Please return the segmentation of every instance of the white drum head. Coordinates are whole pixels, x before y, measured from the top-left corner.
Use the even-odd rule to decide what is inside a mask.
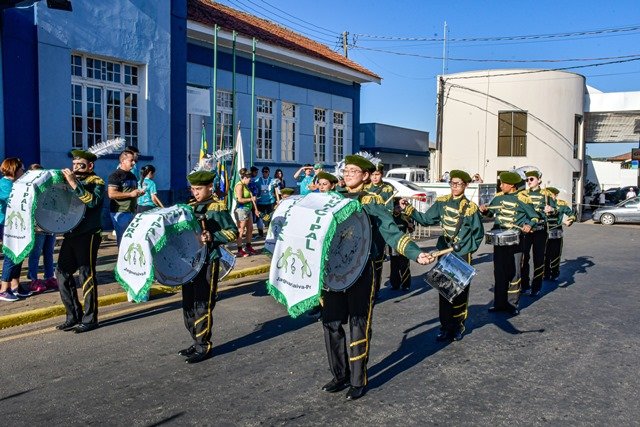
[[[41,194],[37,196],[37,206],[35,212],[35,220],[38,226],[46,232],[51,233],[65,233],[70,231],[78,225],[84,217],[86,206],[73,192],[67,183],[59,183],[53,185]]]
[[[168,286],[177,286],[185,284],[193,280],[205,263],[207,252],[207,248],[200,240],[200,228],[196,230],[185,230],[169,235],[166,244],[154,257],[154,261],[155,277],[158,282]]]
[[[224,246],[220,246],[219,249],[220,256],[219,263],[219,273],[218,280],[221,280],[229,274],[234,267],[236,260],[235,256],[228,250]]]

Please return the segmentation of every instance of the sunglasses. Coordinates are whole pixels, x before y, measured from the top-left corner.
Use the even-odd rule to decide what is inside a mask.
[[[87,164],[83,163],[72,163],[73,168],[84,169],[85,169],[89,166]]]
[[[528,179],[527,177],[527,181],[533,181],[537,179],[538,178],[533,177],[529,177]]]

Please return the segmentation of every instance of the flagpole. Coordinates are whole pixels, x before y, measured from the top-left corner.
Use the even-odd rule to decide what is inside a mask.
[[[232,136],[231,140],[235,145],[235,139],[237,134],[233,131],[235,131],[233,124],[236,123],[236,107],[237,103],[236,90],[236,46],[237,34],[235,30],[232,33]]]
[[[214,27],[214,33],[213,66],[213,83],[212,85],[213,89],[212,106],[213,118],[213,122],[212,141],[215,141],[215,137],[217,129],[217,67],[218,34],[219,28],[217,24]]]
[[[256,39],[254,36],[252,44],[252,65],[251,88],[252,105],[251,108],[251,123],[250,146],[250,163],[252,167],[253,165],[254,150],[255,120],[256,113],[255,109],[255,105],[256,101],[255,96],[255,69],[256,47]]]

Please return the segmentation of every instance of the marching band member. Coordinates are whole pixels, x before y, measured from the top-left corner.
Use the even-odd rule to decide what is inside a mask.
[[[542,175],[538,170],[532,170],[525,173],[528,189],[523,191],[523,194],[531,200],[531,204],[537,213],[540,219],[534,227],[532,232],[524,234],[524,239],[522,267],[521,273],[522,277],[521,292],[535,297],[540,295],[544,273],[545,259],[545,253],[547,242],[547,216],[552,213],[556,212],[556,204],[549,191],[540,188],[540,184]],[[529,269],[531,252],[533,254],[533,277],[530,283]]]
[[[396,253],[392,249],[390,257],[390,274],[389,278],[392,289],[396,289],[409,290],[411,283],[411,278],[410,263],[409,259],[402,255]],[[394,198],[394,203],[393,218],[395,223],[401,232],[411,234],[414,229],[414,224],[410,217],[405,214],[400,206],[400,198]]]
[[[338,182],[338,178],[332,174],[324,171],[320,171],[316,176],[316,185],[320,193],[321,192],[326,192],[335,191],[335,188]]]
[[[201,241],[207,245],[207,254],[205,263],[192,281],[182,285],[182,302],[184,323],[193,340],[193,345],[178,352],[179,355],[187,357],[186,362],[190,364],[197,363],[211,357],[212,313],[215,306],[218,281],[220,253],[217,249],[220,245],[233,241],[237,238],[238,230],[226,207],[226,203],[219,200],[213,192],[213,183],[216,173],[209,171],[200,171],[189,174],[188,180],[191,185],[191,191],[193,198],[188,204],[193,207],[195,215],[200,218],[204,225],[201,236]]]
[[[96,155],[90,152],[82,150],[72,150],[72,169],[62,169],[63,176],[75,194],[87,206],[83,219],[74,229],[64,234],[64,238],[60,249],[56,271],[56,277],[59,284],[60,296],[66,311],[66,321],[55,328],[66,331],[74,329],[76,333],[82,333],[98,328],[98,298],[96,268],[97,253],[101,242],[102,222],[101,224],[102,208],[105,186],[104,180],[94,173],[94,164],[97,159]],[[76,284],[73,275],[76,271],[83,291],[84,312],[77,295]]]
[[[425,226],[440,223],[443,233],[438,239],[436,246],[438,250],[454,247],[454,253],[470,265],[472,255],[479,247],[484,237],[484,230],[480,213],[477,205],[465,197],[465,190],[471,179],[469,174],[461,170],[451,170],[450,179],[451,194],[438,197],[433,205],[424,213],[419,212],[405,200],[401,201],[406,214],[418,223]],[[464,325],[468,312],[469,286],[451,302],[439,294],[439,302],[440,332],[435,340],[439,341],[461,340],[465,329]]]
[[[576,215],[572,208],[563,200],[557,198],[559,190],[553,187],[547,187],[547,191],[551,192],[553,200],[557,203],[557,211],[549,215],[547,219],[549,232],[552,233],[554,229],[562,232],[563,216],[565,216],[567,221],[567,226],[571,226],[576,219]],[[545,280],[556,280],[559,276],[560,261],[561,257],[563,242],[562,234],[559,238],[548,239],[547,242],[545,257]]]
[[[481,205],[480,212],[495,217],[494,230],[520,229],[525,234],[530,232],[532,228],[539,220],[536,212],[530,204],[530,200],[521,192],[517,192],[517,185],[522,181],[521,176],[514,172],[503,172],[499,175],[501,192],[495,195],[489,206]],[[520,243],[516,245],[500,246],[494,245],[494,304],[489,310],[490,312],[505,311],[515,316],[519,314],[518,304],[520,298],[521,268],[523,253],[523,239],[520,239]]]
[[[346,398],[350,400],[358,399],[364,394],[367,383],[367,364],[370,345],[372,310],[374,297],[373,270],[373,260],[378,258],[386,242],[396,248],[397,252],[422,264],[427,264],[435,259],[428,254],[421,252],[419,247],[405,234],[401,233],[393,222],[391,214],[384,206],[380,196],[366,192],[363,187],[369,181],[370,173],[375,169],[370,160],[358,155],[348,155],[345,160],[344,176],[348,192],[345,196],[360,201],[371,222],[372,230],[372,245],[370,254],[363,272],[353,285],[343,292],[322,290],[322,319],[327,353],[333,379],[321,388],[330,393],[339,391],[350,385]],[[347,351],[346,336],[342,325],[349,322],[351,341]]]

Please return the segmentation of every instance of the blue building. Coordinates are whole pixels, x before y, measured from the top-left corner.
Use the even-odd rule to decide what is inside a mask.
[[[152,163],[157,167],[156,181],[165,200],[179,200],[184,194],[188,169],[196,162],[204,123],[210,149],[221,140],[226,147],[232,144],[239,122],[246,163],[283,168],[288,179],[299,164],[317,161],[329,163],[357,149],[361,83],[381,81],[377,75],[320,44],[275,24],[215,3],[203,0],[178,0],[158,1],[114,0],[107,2],[83,0],[72,0],[72,12],[48,8],[45,1],[36,1],[31,7],[6,9],[2,13],[2,58],[4,137],[0,142],[3,155],[21,157],[26,164],[40,163],[49,168],[61,168],[70,165],[69,150],[86,147],[120,135],[141,151],[141,164]],[[218,30],[216,94],[217,132],[213,136],[213,36],[216,23]],[[98,161],[97,172],[105,178],[117,166],[116,156]],[[256,41],[256,60],[252,62],[253,37]],[[252,92],[253,64],[255,68],[255,84]]]

